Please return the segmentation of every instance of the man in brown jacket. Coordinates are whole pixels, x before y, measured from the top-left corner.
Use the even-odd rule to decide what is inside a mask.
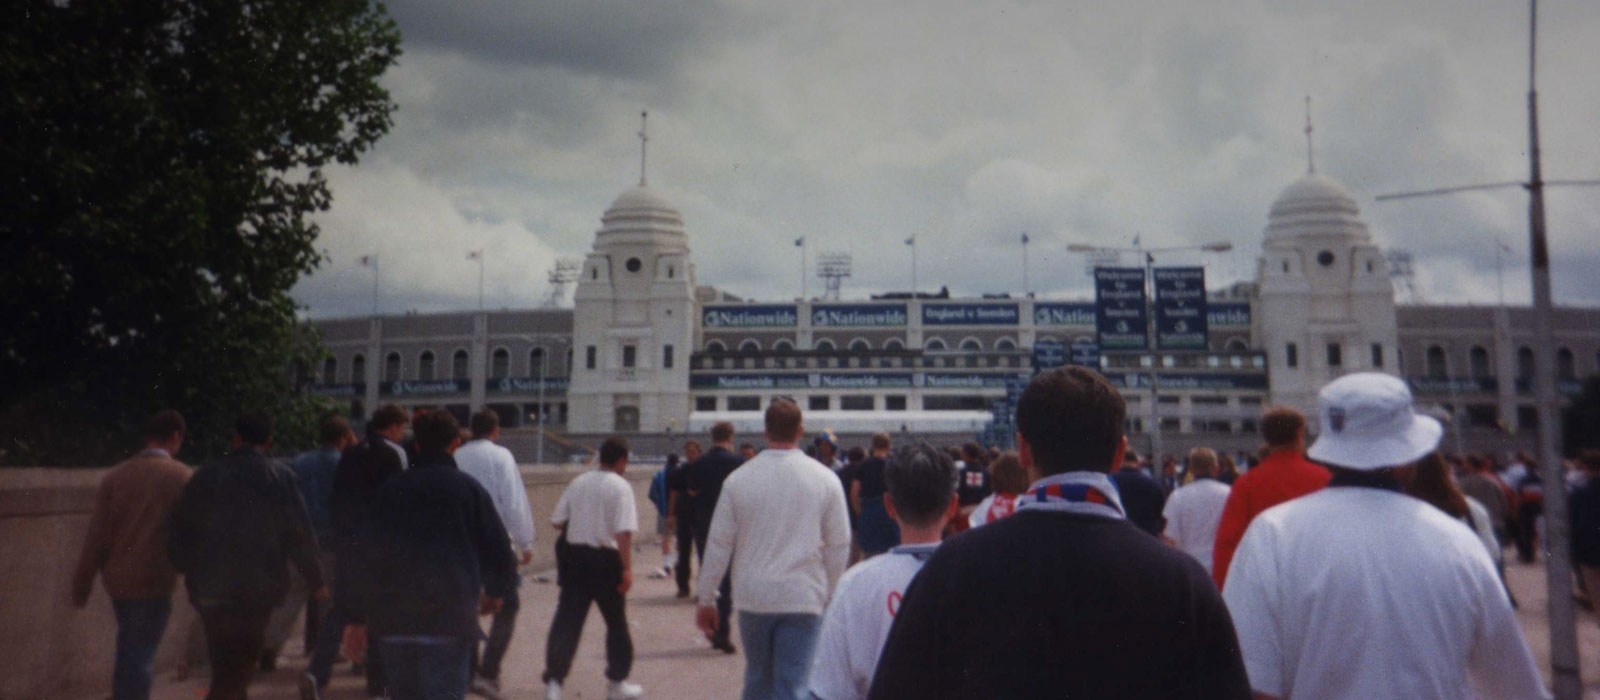
[[[150,692],[154,656],[167,625],[176,575],[167,553],[169,515],[192,471],[173,458],[183,443],[186,430],[183,418],[174,410],[164,410],[151,417],[144,426],[145,449],[112,469],[101,480],[87,536],[73,581],[73,602],[79,609],[87,606],[96,573],[100,574],[118,622],[117,648],[113,681],[114,700],[146,700]]]

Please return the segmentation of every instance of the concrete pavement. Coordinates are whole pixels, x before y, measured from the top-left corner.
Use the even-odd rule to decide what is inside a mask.
[[[636,585],[629,597],[628,614],[637,656],[631,679],[644,687],[648,698],[737,698],[742,683],[743,655],[728,656],[710,649],[693,625],[693,602],[674,598],[675,584],[670,580],[648,578],[647,572],[659,559],[659,549],[647,544],[635,555]],[[555,607],[556,589],[553,583],[539,583],[530,576],[521,589],[523,603],[516,632],[503,669],[502,694],[510,700],[542,698],[541,676],[546,635]],[[1548,675],[1548,642],[1543,571],[1540,566],[1513,564],[1508,573],[1509,583],[1521,606],[1518,614],[1540,668]],[[564,697],[571,699],[604,699],[604,627],[597,610],[591,610]],[[291,641],[277,672],[258,676],[250,697],[260,700],[296,700],[295,680],[306,664],[297,641]],[[1600,697],[1600,627],[1594,613],[1581,611],[1578,623],[1586,696]],[[158,679],[155,700],[193,700],[204,696],[205,680],[203,671],[187,681],[175,681],[170,674]],[[362,680],[351,673],[348,664],[339,664],[326,698],[330,700],[356,700],[364,697]]]

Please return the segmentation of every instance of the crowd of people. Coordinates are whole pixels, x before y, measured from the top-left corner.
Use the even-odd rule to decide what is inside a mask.
[[[765,409],[762,448],[742,442],[729,422],[712,426],[707,449],[693,439],[651,481],[662,561],[654,576],[675,579],[679,598],[694,599],[693,623],[714,650],[744,656],[744,699],[1025,697],[1214,698],[1534,698],[1548,696],[1513,612],[1501,554],[1509,543],[1531,558],[1541,527],[1542,487],[1533,460],[1441,455],[1439,422],[1415,411],[1405,383],[1383,374],[1348,374],[1321,390],[1314,443],[1305,416],[1287,407],[1268,408],[1259,422],[1264,447],[1247,461],[1200,446],[1177,458],[1142,459],[1129,448],[1121,393],[1096,372],[1070,366],[1037,374],[1018,399],[1016,451],[895,444],[886,433],[846,450],[828,429],[807,434],[799,406],[780,398]],[[211,699],[243,698],[255,669],[280,646],[303,608],[312,660],[299,685],[303,699],[319,699],[339,652],[362,665],[370,694],[398,698],[499,697],[498,679],[519,606],[517,565],[530,561],[535,534],[524,486],[492,412],[475,413],[466,434],[447,411],[409,415],[390,405],[376,412],[362,441],[337,417],[322,425],[322,446],[283,466],[270,459],[271,421],[256,413],[239,417],[233,452],[192,471],[174,459],[185,437],[182,417],[162,411],[145,426],[146,448],[105,476],[72,593],[81,607],[100,574],[119,622],[114,698],[148,697],[153,650],[163,634],[178,573],[200,615],[212,668]],[[545,645],[545,697],[560,700],[591,603],[604,619],[608,698],[639,698],[645,690],[629,680],[635,652],[626,612],[639,526],[626,440],[614,436],[598,447],[598,466],[568,484],[553,513],[559,595]],[[1600,593],[1600,477],[1600,453],[1583,453],[1569,482],[1579,585]]]

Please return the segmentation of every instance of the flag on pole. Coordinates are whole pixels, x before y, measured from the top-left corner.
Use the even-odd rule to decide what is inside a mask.
[[[1029,236],[1025,231],[1021,235],[1021,244],[1026,245],[1030,242]]]
[[[364,255],[359,258],[359,264],[364,267],[368,267],[372,264],[374,256],[368,255]]]
[[[913,235],[904,240],[906,241],[903,243],[908,246],[915,246],[915,236]]]
[[[794,245],[797,247],[803,247],[805,238],[802,235],[802,237],[795,239]]]
[[[466,259],[469,260],[481,260],[483,255],[484,250],[479,250],[471,251],[467,254]]]
[[[1133,238],[1132,245],[1136,247],[1140,245],[1141,234],[1135,234],[1137,235]]]

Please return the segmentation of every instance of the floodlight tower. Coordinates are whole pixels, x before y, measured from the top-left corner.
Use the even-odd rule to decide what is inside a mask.
[[[818,277],[824,280],[825,284],[824,299],[831,300],[840,300],[840,289],[842,280],[851,276],[852,270],[852,258],[849,253],[841,252],[826,252],[819,255],[816,266]]]
[[[577,280],[582,263],[576,258],[558,259],[548,273],[549,293],[544,305],[549,308],[558,308],[565,299],[567,287]]]

